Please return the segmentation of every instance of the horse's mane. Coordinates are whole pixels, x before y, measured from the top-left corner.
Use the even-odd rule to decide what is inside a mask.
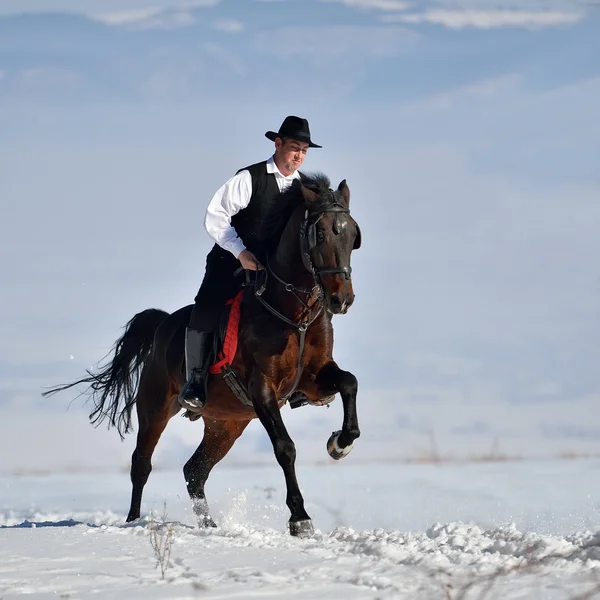
[[[286,225],[297,207],[305,203],[301,189],[301,184],[316,194],[318,198],[313,208],[317,210],[326,206],[330,203],[329,191],[331,183],[328,177],[321,173],[308,174],[300,173],[300,179],[295,180],[292,185],[278,196],[275,202],[275,207],[272,211],[269,218],[264,224],[265,253],[270,254],[276,250]],[[264,260],[267,257],[260,257]]]

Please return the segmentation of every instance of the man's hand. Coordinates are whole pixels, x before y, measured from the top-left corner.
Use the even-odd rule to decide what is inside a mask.
[[[243,250],[238,257],[238,259],[245,270],[251,270],[255,271],[264,269],[263,268],[258,261],[254,255],[248,250]]]

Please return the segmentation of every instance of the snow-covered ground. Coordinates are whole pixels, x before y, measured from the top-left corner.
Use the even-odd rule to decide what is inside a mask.
[[[298,477],[317,532],[311,539],[293,539],[286,533],[287,512],[282,474],[278,467],[216,467],[207,485],[207,494],[218,529],[209,531],[196,529],[181,471],[153,471],[146,489],[141,522],[124,525],[130,490],[127,472],[54,473],[43,476],[3,476],[0,481],[0,597],[6,600],[25,593],[37,598],[109,597],[114,598],[426,598],[513,598],[550,599],[580,598],[600,584],[600,459],[445,464],[360,463],[349,458],[344,462],[317,465],[298,463]],[[159,530],[172,536],[171,559],[163,579],[151,541],[151,513],[160,525],[165,505],[168,526]]]

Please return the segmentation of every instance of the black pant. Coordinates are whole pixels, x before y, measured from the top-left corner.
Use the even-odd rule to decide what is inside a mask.
[[[240,288],[243,281],[241,276],[234,277],[234,271],[240,268],[241,264],[231,253],[215,245],[208,255],[206,261],[206,269],[204,278],[194,301],[195,303],[190,317],[189,326],[195,330],[210,333],[214,332],[220,311],[228,300],[232,298]]]

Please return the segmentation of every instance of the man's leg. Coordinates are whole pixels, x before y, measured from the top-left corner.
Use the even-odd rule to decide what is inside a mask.
[[[194,410],[200,409],[204,407],[206,403],[206,390],[205,386],[206,378],[207,364],[212,338],[211,332],[199,331],[188,326],[185,332],[185,353],[186,375],[187,380],[179,395],[179,402],[182,407],[187,409]]]
[[[237,281],[233,276],[233,272],[237,266],[237,262],[234,257],[223,256],[212,251],[207,258],[206,274],[196,297],[185,336],[185,352],[187,381],[179,396],[179,403],[184,408],[197,411],[206,405],[206,378],[209,365],[208,361],[212,344],[215,327],[219,314],[225,303],[235,292]]]

